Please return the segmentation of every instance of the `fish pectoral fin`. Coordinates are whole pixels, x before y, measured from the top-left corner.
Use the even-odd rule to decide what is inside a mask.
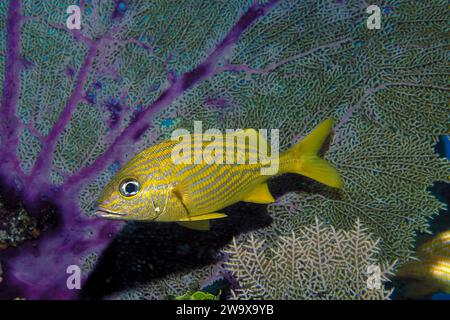
[[[191,203],[191,195],[190,197],[187,181],[182,181],[177,184],[176,184],[172,190],[172,191],[175,195],[181,202],[189,214],[189,212],[188,208],[192,208]]]
[[[207,213],[209,214],[205,214],[193,216],[183,219],[181,219],[179,220],[184,222],[184,221],[188,222],[193,221],[199,221],[215,219],[228,217],[226,216],[228,215],[221,213]]]
[[[210,229],[210,224],[209,220],[202,220],[198,221],[177,221],[178,224],[184,227],[195,230],[204,231],[209,231]]]
[[[269,190],[268,185],[267,183],[262,183],[257,186],[252,190],[250,194],[243,198],[242,201],[255,203],[262,204],[267,204],[275,202],[275,200],[271,194]]]

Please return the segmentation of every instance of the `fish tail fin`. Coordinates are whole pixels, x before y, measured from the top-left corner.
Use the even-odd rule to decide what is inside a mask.
[[[343,188],[343,181],[337,170],[328,162],[317,155],[320,150],[322,145],[330,134],[333,123],[332,119],[327,119],[318,125],[310,134],[287,151],[284,156],[286,165],[284,172],[296,173],[311,178],[328,186],[336,188]]]

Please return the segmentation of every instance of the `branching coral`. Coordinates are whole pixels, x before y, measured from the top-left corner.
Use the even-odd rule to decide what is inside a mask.
[[[209,277],[213,271],[213,269],[210,265],[199,269],[195,269],[185,273],[177,273],[164,278],[160,279],[148,284],[145,284],[116,293],[107,297],[108,299],[115,300],[157,300],[173,298],[182,295],[191,290],[194,291],[201,289],[201,285],[200,281]]]
[[[314,195],[302,191],[287,195],[269,208],[275,219],[285,219],[284,230],[268,229],[267,239],[275,238],[281,232],[302,230],[304,225],[313,223],[315,217],[340,229],[349,230],[357,217],[373,236],[380,238],[380,258],[385,262],[399,257],[401,263],[410,257],[414,233],[428,230],[427,221],[443,206],[426,191],[434,181],[448,179],[449,164],[436,156],[433,149],[437,136],[446,132],[447,124],[446,2],[441,0],[423,2],[407,0],[375,2],[388,10],[382,10],[382,30],[367,30],[364,2],[356,1],[337,2],[327,1],[185,1],[181,4],[169,1],[128,1],[124,11],[118,12],[116,1],[80,1],[83,16],[81,31],[65,28],[66,9],[73,1],[28,1],[10,0],[0,2],[0,75],[2,94],[0,114],[0,176],[2,193],[12,202],[22,202],[27,210],[37,216],[50,207],[58,214],[58,224],[42,233],[37,245],[25,244],[18,249],[2,252],[5,284],[19,292],[12,295],[30,298],[69,298],[77,294],[65,288],[65,267],[80,263],[83,257],[101,253],[122,225],[90,218],[95,199],[103,186],[130,157],[143,148],[165,138],[173,129],[192,126],[192,120],[203,120],[203,128],[280,128],[281,147],[285,150],[324,118],[333,117],[339,119],[327,158],[342,172],[347,186],[339,197],[326,190]]]
[[[313,225],[303,227],[296,233],[286,236],[281,236],[273,243],[266,241],[259,236],[252,233],[242,236],[239,240],[233,239],[233,243],[226,250],[230,255],[226,268],[232,271],[237,278],[242,288],[235,289],[232,293],[234,299],[387,299],[393,290],[386,290],[383,285],[378,289],[368,287],[368,266],[373,265],[380,267],[380,281],[386,281],[392,266],[380,265],[375,257],[378,250],[378,244],[367,235],[367,231],[358,221],[353,230],[347,231],[337,230],[331,226],[324,225],[317,220]]]

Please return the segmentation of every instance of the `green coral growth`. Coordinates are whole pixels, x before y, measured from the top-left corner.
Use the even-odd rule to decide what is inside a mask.
[[[184,294],[184,295],[176,297],[175,300],[219,300],[220,294],[220,292],[217,296],[206,292],[201,291],[197,291],[193,292],[194,291],[189,291]]]

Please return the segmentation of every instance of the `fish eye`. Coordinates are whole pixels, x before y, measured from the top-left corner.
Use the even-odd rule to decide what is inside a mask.
[[[133,180],[129,179],[122,182],[120,186],[120,192],[123,196],[128,197],[130,197],[137,194],[139,192],[140,188],[140,187],[139,183],[135,180]]]

